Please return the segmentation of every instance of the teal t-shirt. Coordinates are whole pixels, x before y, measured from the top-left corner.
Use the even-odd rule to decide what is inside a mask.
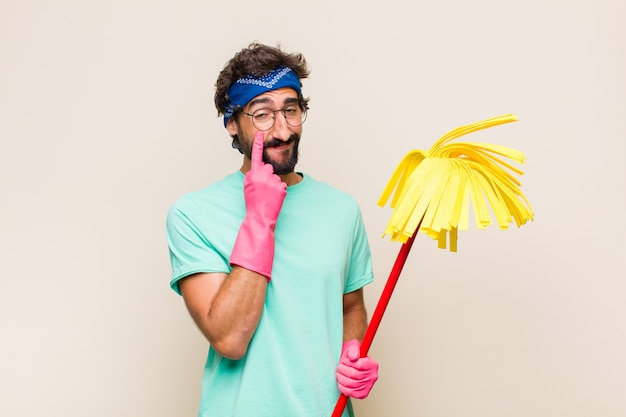
[[[275,231],[275,249],[272,279],[268,287],[263,314],[245,356],[238,361],[222,357],[210,347],[202,379],[202,396],[199,415],[203,417],[330,417],[339,394],[335,375],[343,338],[343,295],[360,288],[373,281],[370,250],[360,211],[354,197],[304,175],[301,182],[288,188]],[[167,221],[167,233],[172,267],[171,288],[178,292],[178,281],[188,275],[200,272],[230,272],[230,253],[245,213],[243,190],[243,174],[238,171],[204,189],[184,195],[171,207]]]

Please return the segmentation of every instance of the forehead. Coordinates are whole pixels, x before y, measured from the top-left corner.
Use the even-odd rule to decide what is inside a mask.
[[[283,105],[287,103],[293,102],[298,100],[298,93],[293,89],[288,87],[284,87],[279,89],[270,91],[259,95],[255,97],[247,103],[245,107],[249,108],[253,107],[257,107],[262,105],[279,106]]]

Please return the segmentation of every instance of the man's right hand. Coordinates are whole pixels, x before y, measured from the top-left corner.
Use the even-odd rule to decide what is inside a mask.
[[[262,160],[264,137],[263,132],[256,132],[254,139],[251,155],[251,168],[245,176],[244,181],[244,195],[246,207],[246,215],[242,223],[231,254],[230,264],[240,266],[265,276],[270,282],[274,253],[274,230],[286,193],[287,186],[274,172],[271,164],[265,164]]]

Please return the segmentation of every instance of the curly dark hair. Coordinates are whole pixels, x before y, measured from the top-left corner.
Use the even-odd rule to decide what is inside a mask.
[[[301,53],[286,53],[281,50],[280,46],[272,47],[255,42],[253,42],[248,47],[241,50],[228,62],[220,73],[215,85],[216,89],[214,100],[218,112],[218,116],[223,114],[229,101],[228,90],[238,79],[245,77],[250,74],[259,77],[265,75],[280,66],[290,67],[300,79],[307,78],[310,72],[305,59]],[[300,106],[306,108],[309,99],[300,97]]]

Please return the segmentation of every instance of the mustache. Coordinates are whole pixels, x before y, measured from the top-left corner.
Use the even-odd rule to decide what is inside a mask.
[[[294,142],[299,141],[300,137],[298,134],[294,133],[293,134],[292,133],[287,141],[283,141],[278,139],[272,139],[264,144],[264,148],[276,147],[281,145],[290,144]]]

